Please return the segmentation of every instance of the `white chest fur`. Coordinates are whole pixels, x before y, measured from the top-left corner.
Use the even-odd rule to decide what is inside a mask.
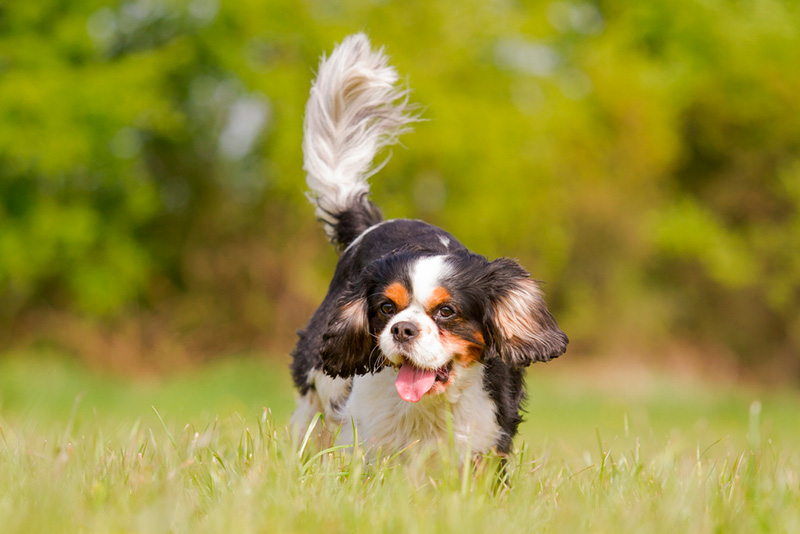
[[[447,443],[448,437],[447,421],[449,407],[455,444],[462,453],[468,447],[474,453],[486,453],[497,443],[501,430],[496,421],[495,405],[483,387],[484,367],[478,363],[466,368],[459,369],[458,380],[440,396],[424,396],[417,404],[403,401],[397,393],[394,384],[398,371],[388,367],[375,374],[354,377],[352,391],[345,406],[340,412],[345,428],[350,417],[355,421],[360,440],[369,448],[379,448],[387,452],[399,450],[417,441],[423,446],[435,446],[439,443]],[[337,441],[344,442],[352,441],[351,432],[342,432]]]

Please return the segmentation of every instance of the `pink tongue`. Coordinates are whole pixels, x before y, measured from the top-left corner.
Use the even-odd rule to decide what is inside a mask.
[[[423,370],[408,364],[405,364],[400,367],[395,385],[399,396],[404,400],[410,402],[418,402],[424,394],[428,392],[434,384],[436,377],[436,371]]]

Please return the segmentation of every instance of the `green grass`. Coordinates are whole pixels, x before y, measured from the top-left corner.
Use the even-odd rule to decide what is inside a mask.
[[[338,450],[319,455],[310,445],[299,455],[285,428],[294,403],[286,366],[250,358],[227,360],[177,377],[158,380],[127,380],[93,373],[56,357],[16,353],[0,358],[0,532],[498,532],[800,532],[800,395],[790,390],[768,391],[629,377],[610,382],[570,371],[568,366],[534,366],[531,371],[529,412],[509,468],[510,489],[498,489],[492,469],[465,472],[445,449],[438,462],[424,462],[418,457],[364,464],[360,451]]]

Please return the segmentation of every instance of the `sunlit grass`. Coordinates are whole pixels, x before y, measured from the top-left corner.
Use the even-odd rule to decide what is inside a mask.
[[[177,378],[141,383],[95,375],[58,360],[10,358],[0,362],[0,532],[514,532],[539,530],[555,532],[800,532],[800,429],[793,425],[800,400],[794,392],[746,392],[663,382],[638,393],[593,389],[544,367],[531,376],[530,413],[507,469],[507,485],[500,484],[492,462],[463,465],[444,447],[431,462],[412,448],[403,459],[364,461],[364,451],[345,448],[319,452],[311,439],[304,445],[293,443],[285,426],[291,409],[291,391],[285,366],[249,360],[229,361]]]

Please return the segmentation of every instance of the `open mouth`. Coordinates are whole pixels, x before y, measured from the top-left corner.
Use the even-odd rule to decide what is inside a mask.
[[[405,360],[400,366],[395,384],[396,389],[400,397],[407,402],[417,402],[426,394],[433,389],[438,382],[445,386],[450,378],[450,373],[452,369],[452,361],[445,365],[435,370],[425,369],[420,368]]]
[[[450,373],[452,366],[452,362],[449,362],[448,364],[439,368],[435,370],[436,376],[436,381],[443,382],[441,383],[445,383],[449,380]]]

